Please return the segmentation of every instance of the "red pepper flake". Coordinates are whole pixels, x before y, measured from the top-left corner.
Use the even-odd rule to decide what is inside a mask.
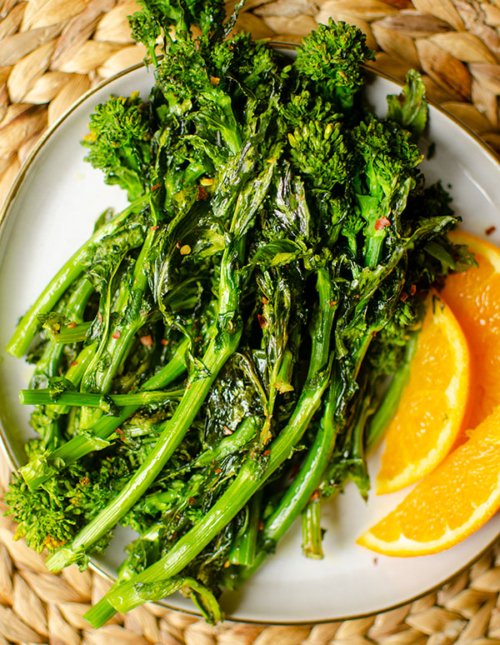
[[[264,528],[264,523],[262,520],[259,524],[259,529],[261,532]]]
[[[489,236],[490,235],[496,231],[496,226],[490,226],[485,230],[485,234]]]
[[[197,200],[203,200],[207,198],[208,197],[208,193],[207,192],[203,186],[198,186],[197,189],[198,189]]]
[[[162,184],[160,183],[156,184],[151,188],[151,191],[154,191],[160,188]]]
[[[265,317],[259,314],[258,315],[258,321],[261,328],[262,329],[267,326],[268,323]]]
[[[223,568],[228,568],[230,566],[230,562],[231,561],[227,560],[226,561],[223,566],[225,567]]]
[[[224,435],[228,436],[233,434],[233,432],[226,426],[223,427]]]
[[[400,300],[403,302],[404,302],[408,299],[408,295],[407,293],[403,291],[400,296]]]
[[[375,222],[375,230],[380,231],[378,230],[383,230],[386,226],[390,226],[390,222],[385,216],[380,218]]]
[[[222,469],[218,468],[216,469],[215,470],[215,474],[220,474],[222,471]]]
[[[71,365],[74,366],[78,365],[78,361],[76,360],[72,362]]]
[[[80,480],[80,485],[83,486],[87,486],[90,482],[89,478],[86,476]]]
[[[169,340],[165,339],[161,339],[160,343],[164,346],[168,346],[169,342]]]
[[[151,348],[153,343],[152,336],[150,335],[145,335],[147,336],[140,337],[140,342],[141,342],[143,346],[147,347],[149,349]]]
[[[103,318],[100,312],[98,312],[97,317],[99,322],[101,323],[103,320]]]
[[[266,450],[263,454],[263,456],[267,456],[270,455],[271,451],[269,448],[268,450]]]
[[[196,342],[198,342],[202,340],[202,337],[201,336],[197,336],[195,339]]]
[[[310,499],[313,500],[318,499],[320,497],[320,493],[317,489],[312,495]]]
[[[186,389],[189,389],[187,390],[191,389],[191,384],[189,384],[191,383],[187,384]]]
[[[411,296],[415,295],[416,291],[417,290],[416,285],[411,285],[410,290],[410,294]]]
[[[77,327],[77,323],[76,322],[72,322],[68,324],[67,327],[69,329]]]
[[[333,301],[333,300],[329,302],[329,305],[332,307],[336,305],[337,303],[338,305],[338,301]]]
[[[119,339],[121,335],[121,332],[119,331],[117,331],[113,333],[112,336],[115,339]]]
[[[116,431],[120,437],[120,438],[123,442],[125,440],[125,436],[123,432],[120,428],[117,428]]]
[[[190,505],[194,505],[196,503],[196,499],[194,497],[190,497],[188,500],[188,502]]]
[[[155,231],[159,229],[159,227],[160,226],[156,225],[151,227],[150,228],[151,231]]]
[[[262,296],[261,300],[263,304],[268,304],[269,302],[269,300],[267,298],[263,297]]]

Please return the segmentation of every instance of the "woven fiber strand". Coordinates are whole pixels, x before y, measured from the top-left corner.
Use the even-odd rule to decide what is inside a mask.
[[[369,618],[312,626],[266,626],[226,623],[213,629],[198,618],[149,605],[118,617],[96,633],[82,618],[88,607],[105,593],[110,583],[90,571],[81,574],[74,566],[58,576],[49,573],[41,556],[28,549],[22,541],[13,541],[14,527],[8,518],[0,516],[0,643],[46,643],[52,645],[348,645],[500,645],[500,546],[486,554],[472,568],[438,591],[401,608]],[[422,71],[429,96],[475,132],[495,150],[500,152],[500,0],[310,0],[249,0],[236,28],[251,31],[254,37],[296,43],[319,24],[331,18],[355,24],[366,33],[368,44],[378,52],[375,67],[401,80],[411,66]],[[43,133],[81,96],[99,82],[142,60],[145,50],[131,41],[126,17],[136,9],[135,0],[0,0],[0,205],[7,194],[21,166]],[[5,489],[9,476],[8,464],[0,456],[0,489]]]

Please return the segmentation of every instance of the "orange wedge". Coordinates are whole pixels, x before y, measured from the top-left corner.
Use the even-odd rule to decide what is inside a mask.
[[[469,433],[470,439],[450,454],[437,469],[420,482],[398,506],[381,521],[363,534],[356,542],[382,554],[393,556],[411,556],[432,554],[445,550],[465,539],[484,524],[500,507],[500,406],[473,431]]]
[[[417,481],[429,473],[444,459],[451,449],[461,428],[466,405],[469,386],[469,353],[466,339],[452,311],[433,293],[426,302],[427,310],[422,329],[419,334],[416,352],[412,361],[409,381],[404,390],[397,411],[386,432],[386,440],[381,469],[376,480],[376,493],[381,494],[395,492]]]
[[[448,277],[441,294],[453,311],[468,341],[471,358],[471,380],[470,401],[465,428],[474,428],[494,410],[500,403],[500,249],[486,241],[461,231],[454,231],[448,235],[454,243],[467,245],[475,255],[480,268],[472,268],[465,272],[454,274]]]

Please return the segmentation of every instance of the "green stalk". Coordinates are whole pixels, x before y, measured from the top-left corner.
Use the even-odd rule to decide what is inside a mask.
[[[385,394],[381,404],[371,419],[368,430],[365,449],[367,453],[371,452],[377,445],[381,439],[385,431],[395,414],[405,387],[410,378],[411,364],[417,348],[418,340],[418,333],[413,333],[410,338],[406,346],[403,360],[397,371],[394,375]]]
[[[21,320],[6,348],[8,353],[19,358],[26,352],[40,327],[38,316],[50,312],[60,298],[71,284],[84,270],[84,263],[102,238],[116,231],[131,213],[135,212],[144,205],[147,197],[141,197],[120,213],[110,222],[96,231],[64,265],[49,283],[42,293]]]
[[[140,467],[107,507],[100,512],[87,526],[82,529],[69,546],[65,547],[51,555],[45,563],[50,571],[58,571],[74,562],[80,561],[93,544],[110,531],[146,491],[156,478],[178,446],[194,420],[221,368],[237,347],[241,336],[241,325],[230,336],[226,333],[213,339],[203,359],[209,375],[191,381],[171,420],[167,422],[154,448]]]
[[[102,449],[108,445],[107,438],[125,421],[139,409],[140,405],[131,405],[121,409],[119,417],[102,417],[93,429],[92,435],[82,434],[75,436],[56,450],[42,458],[29,462],[18,471],[31,489],[35,489],[48,479],[58,472],[61,467],[68,466],[92,451]],[[155,390],[166,387],[178,379],[186,371],[186,360],[185,355],[190,341],[186,338],[179,346],[169,362],[160,371],[142,385],[141,391]]]
[[[113,587],[103,599],[87,612],[86,619],[96,628],[101,626],[111,618],[115,611],[128,611],[144,602],[135,593],[138,584],[165,581],[183,570],[189,563],[235,516],[283,462],[291,456],[294,446],[302,437],[319,405],[330,380],[331,365],[329,365],[304,386],[301,396],[288,424],[271,444],[269,460],[264,474],[259,459],[250,458],[245,461],[235,479],[206,515],[172,547],[168,554],[129,581]]]
[[[263,490],[261,488],[252,498],[249,503],[248,518],[247,524],[242,534],[237,536],[231,548],[228,558],[231,564],[247,566],[251,566],[254,562],[257,551],[257,542],[259,534]]]
[[[221,276],[219,290],[219,315],[215,333],[202,360],[205,370],[191,375],[184,395],[172,418],[163,426],[163,430],[155,446],[143,463],[115,498],[85,527],[79,532],[70,545],[54,553],[47,561],[47,567],[55,572],[74,562],[81,560],[89,549],[119,521],[146,491],[156,478],[180,443],[195,418],[220,370],[228,359],[237,349],[242,331],[242,322],[238,315],[240,292],[239,286],[240,276],[238,268],[244,254],[246,238],[242,235],[237,242],[229,243],[224,252],[221,262]]]
[[[321,521],[321,501],[319,497],[310,501],[302,513],[302,533],[303,537],[302,548],[304,555],[309,558],[316,559],[323,559],[324,555],[322,548],[322,531],[320,523]]]
[[[94,390],[107,395],[112,387],[112,382],[122,362],[130,350],[135,334],[144,323],[148,312],[143,310],[143,297],[147,284],[146,266],[150,252],[157,230],[152,227],[147,232],[145,241],[135,265],[131,281],[132,286],[126,295],[125,301],[118,311],[124,315],[117,317],[118,322],[110,326],[106,343],[98,351],[83,377],[81,389],[85,391]],[[83,429],[93,427],[103,412],[99,410],[93,411],[83,407],[80,424]],[[108,357],[104,368],[100,359],[103,353]]]
[[[333,354],[329,355],[323,348],[329,347],[334,315],[333,307],[317,307],[312,332],[312,344],[311,359],[307,378],[298,402],[287,425],[271,444],[268,465],[263,473],[259,457],[250,457],[245,461],[235,479],[204,517],[173,546],[166,556],[136,576],[130,581],[114,587],[101,601],[86,614],[86,618],[95,627],[100,626],[112,616],[115,610],[126,611],[141,604],[133,592],[135,584],[164,581],[180,572],[235,516],[250,500],[277,468],[291,456],[294,446],[302,437],[321,402],[322,397],[330,381]],[[319,304],[330,303],[332,284],[323,273],[318,280]]]
[[[41,359],[36,366],[31,380],[30,387],[36,388],[40,382],[40,376],[44,380],[59,376],[61,363],[64,353],[64,346],[58,344],[52,336],[44,351]],[[65,303],[58,303],[58,313],[63,314],[72,321],[78,322],[82,320],[88,301],[94,290],[90,282],[85,278],[80,281]],[[55,413],[52,422],[46,426],[44,434],[44,445],[47,450],[55,450],[61,441],[61,433],[59,417],[61,413],[58,407],[50,401],[45,411],[48,417]]]
[[[266,521],[260,537],[261,546],[251,566],[245,568],[238,576],[237,586],[248,580],[264,562],[269,554],[274,551],[276,545],[300,514],[319,485],[332,453],[339,425],[335,418],[338,400],[341,396],[343,388],[341,378],[332,377],[327,401],[318,432],[305,460],[302,465],[299,472],[287,490],[278,507]],[[333,372],[337,372],[334,365]]]
[[[87,368],[94,356],[98,345],[97,343],[93,343],[88,345],[81,350],[76,359],[66,372],[65,378],[75,386],[78,386]],[[60,403],[54,405],[54,409],[59,415],[68,414],[70,409],[69,406],[62,405]]]
[[[238,427],[236,431],[231,435],[225,438],[218,444],[216,448],[207,450],[198,457],[194,465],[196,467],[204,467],[215,461],[220,461],[230,454],[234,454],[237,450],[245,446],[251,438],[255,435],[257,428],[257,420],[253,417],[247,417]]]
[[[157,403],[166,403],[180,398],[184,392],[184,388],[170,391],[149,391],[117,395],[105,395],[68,391],[61,393],[55,400],[52,390],[48,389],[40,389],[38,390],[21,390],[19,394],[20,403],[24,405],[53,405],[55,401],[65,406],[86,406],[98,408],[104,411],[108,411],[110,407],[110,403],[116,406],[122,407],[127,406],[136,406],[140,407]],[[119,410],[117,414],[112,416],[118,416]]]
[[[88,322],[84,322],[75,326],[67,326],[60,330],[60,332],[54,335],[54,342],[61,344],[71,344],[85,341],[87,337],[88,332],[92,325],[92,321]]]

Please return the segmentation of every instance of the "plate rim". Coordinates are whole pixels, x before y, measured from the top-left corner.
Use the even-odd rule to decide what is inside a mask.
[[[3,235],[11,207],[22,185],[27,174],[41,150],[62,124],[78,107],[95,94],[118,79],[148,65],[144,61],[133,65],[105,79],[79,97],[46,131],[38,141],[21,167],[7,194],[0,211],[0,236]],[[385,613],[413,603],[427,595],[433,593],[457,578],[491,550],[500,537],[500,530],[482,550],[452,574],[442,581],[409,598],[374,611],[363,612],[334,618],[323,618],[310,621],[305,620],[295,621],[247,619],[230,616],[225,617],[225,620],[236,623],[270,626],[310,626],[361,619]],[[431,99],[427,98],[428,104],[461,129],[471,138],[500,170],[500,159],[488,145],[468,126]],[[19,464],[13,452],[2,424],[0,424],[0,443],[1,449],[13,472],[19,468]],[[403,89],[403,82],[387,73],[368,65],[362,65],[366,73],[388,80]],[[164,601],[152,603],[171,611],[183,613],[201,618],[201,614],[197,611],[173,606]],[[116,580],[91,559],[89,568],[111,582]],[[271,41],[270,45],[277,49],[296,50],[298,45],[289,42]]]

